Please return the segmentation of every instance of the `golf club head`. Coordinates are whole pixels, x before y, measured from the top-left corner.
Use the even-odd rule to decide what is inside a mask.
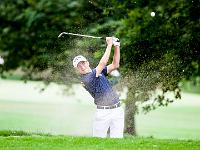
[[[63,32],[59,34],[58,37],[59,38],[64,34],[68,34],[65,32]]]

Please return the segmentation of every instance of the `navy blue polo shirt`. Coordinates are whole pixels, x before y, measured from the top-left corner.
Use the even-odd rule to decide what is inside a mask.
[[[81,82],[82,82],[84,87],[91,95],[94,99],[94,103],[97,105],[104,106],[108,106],[113,105],[119,102],[119,97],[116,92],[117,91],[114,91],[110,83],[106,77],[108,75],[107,72],[107,67],[105,67],[102,71],[100,75],[97,78],[96,75],[96,69],[92,69],[92,72],[82,75],[81,76]]]

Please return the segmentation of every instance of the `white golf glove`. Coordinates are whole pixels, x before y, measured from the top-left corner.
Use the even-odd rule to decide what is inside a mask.
[[[115,46],[120,46],[120,42],[118,38],[114,37],[112,37],[114,47]]]

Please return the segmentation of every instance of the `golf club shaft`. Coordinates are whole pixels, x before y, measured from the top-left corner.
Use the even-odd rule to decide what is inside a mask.
[[[104,37],[99,37],[88,35],[77,34],[65,32],[61,32],[63,33],[59,34],[58,38],[59,38],[63,35],[65,34],[68,35],[78,36],[81,37],[94,38],[102,39]]]

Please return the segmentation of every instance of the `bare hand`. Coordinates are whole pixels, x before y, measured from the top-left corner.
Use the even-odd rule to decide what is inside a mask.
[[[113,42],[112,37],[106,37],[106,39],[107,45],[108,45],[112,46],[113,44]]]

